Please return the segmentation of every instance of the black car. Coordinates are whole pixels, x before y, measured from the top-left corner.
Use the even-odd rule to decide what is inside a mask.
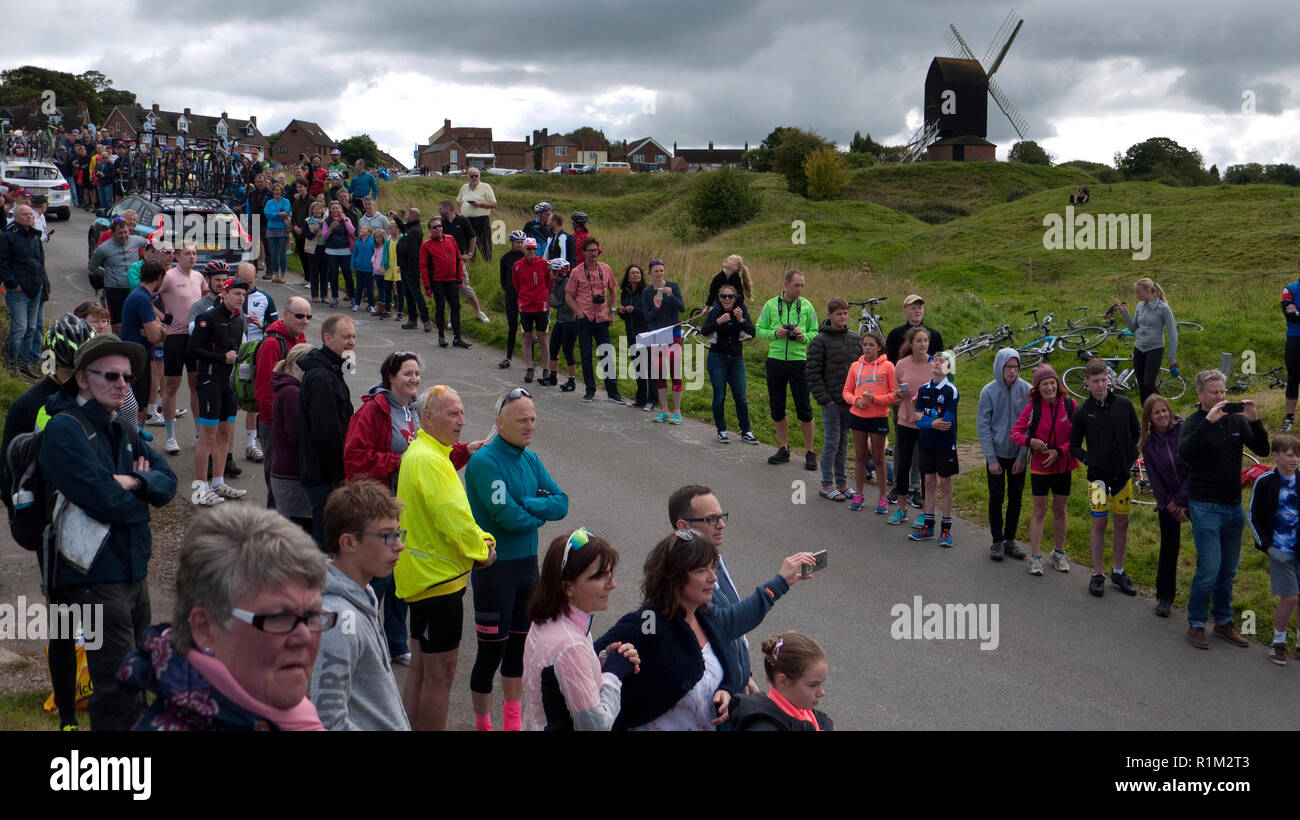
[[[107,215],[95,218],[88,232],[88,255],[92,253],[104,231],[127,210],[134,210],[138,216],[135,234],[147,239],[163,238],[178,248],[186,241],[192,241],[198,246],[198,264],[202,266],[213,259],[227,262],[232,268],[240,262],[252,260],[253,238],[247,225],[242,223],[232,209],[219,199],[192,195],[167,194],[147,195],[133,193],[127,195],[114,205]]]

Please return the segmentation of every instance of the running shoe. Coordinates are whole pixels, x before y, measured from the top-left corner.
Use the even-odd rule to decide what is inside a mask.
[[[855,511],[861,510],[865,502],[864,496],[860,493],[856,493],[851,497],[850,506],[850,510]]]

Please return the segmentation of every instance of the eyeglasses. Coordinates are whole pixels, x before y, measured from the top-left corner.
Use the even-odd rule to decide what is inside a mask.
[[[90,368],[86,368],[88,372],[93,373],[100,376],[110,383],[116,383],[120,379],[129,384],[133,381],[133,374],[129,373],[122,373],[114,371],[101,371]]]
[[[567,562],[567,558],[571,551],[575,551],[586,545],[594,535],[587,528],[583,527],[574,531],[570,536],[566,543],[564,554],[563,553],[560,569],[562,573]]]
[[[299,623],[305,624],[309,632],[320,633],[333,628],[338,619],[338,613],[330,611],[315,611],[300,615],[293,613],[256,614],[235,607],[231,613],[233,617],[250,625],[257,630],[272,634],[287,634],[295,630]]]
[[[290,315],[300,320],[309,320],[312,318],[312,314],[291,313]]]
[[[385,546],[390,547],[394,546],[399,540],[405,541],[408,531],[404,529],[400,529],[395,531],[383,531],[379,532],[363,531],[356,531],[354,535],[362,536],[369,535],[377,537],[382,539]]]
[[[706,523],[710,526],[715,527],[720,523],[724,523],[727,521],[729,514],[725,512],[717,514],[713,514],[703,517],[682,519],[688,522],[702,522]]]
[[[508,392],[500,401],[497,407],[498,414],[506,405],[515,400],[526,397],[532,399],[531,393],[527,389],[520,387],[516,387]]]
[[[718,299],[735,299],[737,294],[732,293],[720,293]]]

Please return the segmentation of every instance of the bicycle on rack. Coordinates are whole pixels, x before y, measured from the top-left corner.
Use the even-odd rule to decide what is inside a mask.
[[[887,335],[880,323],[880,318],[875,312],[875,305],[887,300],[887,297],[877,297],[858,302],[849,301],[848,305],[861,307],[860,319],[858,333],[862,335],[870,331],[874,331],[880,334],[883,339]]]
[[[1041,321],[1037,318],[1039,310],[1027,311],[1025,315],[1033,317],[1034,322],[1025,327],[1010,332],[1013,334],[1033,331],[1041,334],[1040,338],[1026,345],[1013,345],[1019,352],[1021,369],[1034,367],[1059,349],[1071,352],[1087,348],[1088,337],[1079,328],[1058,334],[1052,332],[1051,325],[1055,320],[1055,314],[1050,312]]]
[[[1085,363],[1095,357],[1106,363],[1110,389],[1116,392],[1133,392],[1137,387],[1137,379],[1132,365],[1133,357],[1100,357],[1095,355],[1095,351],[1086,349],[1078,352],[1079,359]],[[1160,368],[1155,381],[1155,390],[1171,402],[1183,397],[1187,389],[1187,383],[1181,375],[1175,375],[1166,368]],[[1088,399],[1091,394],[1086,383],[1085,364],[1067,369],[1061,376],[1061,382],[1068,391],[1078,399]]]

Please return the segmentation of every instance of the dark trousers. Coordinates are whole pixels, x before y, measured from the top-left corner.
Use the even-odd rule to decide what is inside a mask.
[[[594,391],[596,382],[593,359],[593,339],[596,346],[607,345],[602,354],[602,369],[606,366],[605,358],[613,358],[610,343],[609,322],[592,322],[584,316],[578,316],[576,323],[581,359],[583,379],[588,391]],[[603,381],[608,396],[617,396],[619,392],[616,378],[607,378]]]
[[[86,648],[87,662],[93,688],[89,704],[90,727],[95,731],[130,731],[142,713],[144,705],[142,694],[125,689],[118,683],[117,673],[126,655],[135,649],[151,619],[151,611],[147,580],[132,582],[114,582],[72,585],[57,588],[55,600],[59,603],[79,605],[102,605],[102,620],[98,625],[103,644],[97,649]]]
[[[392,574],[383,578],[376,578],[371,581],[371,586],[379,602],[383,617],[383,626],[391,659],[409,652],[407,624],[408,610],[407,604],[396,596],[394,579]]]
[[[919,463],[918,450],[919,430],[902,424],[895,424],[895,478],[894,491],[900,500],[900,507],[909,494],[909,483],[915,457]],[[1016,498],[1017,519],[1019,506],[1019,493]],[[921,486],[922,497],[924,497],[924,482]],[[992,489],[990,489],[990,504],[992,507]],[[1001,498],[998,503],[1000,509]]]
[[[324,551],[324,506],[331,492],[339,486],[341,482],[304,488],[310,502],[312,515],[312,535],[318,547]]]
[[[1021,504],[1027,469],[1017,474],[1011,471],[1017,459],[999,457],[998,462],[1002,468],[1002,475],[995,475],[991,472],[986,472],[989,497],[989,519],[992,538],[995,543],[1014,540],[1020,517]],[[1002,507],[1005,496],[1006,502],[1005,520]]]
[[[305,278],[310,282],[312,277],[312,262],[314,254],[308,253],[305,249],[305,238],[299,234],[294,237],[295,247],[295,252],[298,258]]]
[[[1159,373],[1164,347],[1144,352],[1134,349],[1134,374],[1137,379],[1140,393],[1140,404],[1145,402],[1147,397],[1156,392],[1155,385],[1156,379]],[[1140,416],[1141,407],[1137,408]]]
[[[712,411],[716,429],[724,432],[727,428],[725,414],[725,396],[729,385],[737,412],[737,417],[741,432],[747,432],[750,428],[746,392],[746,377],[743,356],[722,354],[712,349],[707,355],[706,364],[713,390]]]
[[[506,359],[508,360],[512,358],[516,343],[519,320],[519,312],[517,300],[517,294],[507,291],[504,295],[504,301],[508,330],[508,334],[506,350]],[[525,361],[532,357],[526,356]]]
[[[484,260],[491,262],[492,256],[491,216],[480,216],[478,217],[469,217],[468,220],[477,238],[476,252],[481,253]]]
[[[346,298],[351,298],[354,290],[349,258],[345,256],[324,254],[325,261],[321,286],[321,297],[325,296],[324,289],[329,286],[331,293],[331,298],[338,298],[339,293],[338,280],[340,273],[343,276]]]
[[[406,293],[408,318],[413,321],[418,310],[420,318],[425,322],[429,322],[429,317],[427,301],[421,287],[419,268],[413,270],[401,269],[401,281]]]
[[[271,429],[269,424],[265,423],[259,414],[257,425],[257,434],[263,454],[263,465],[264,479],[267,490],[266,509],[276,510],[275,502],[270,480],[271,476],[270,467],[271,463],[272,443]]]
[[[556,362],[558,371],[559,361],[559,355],[562,349],[567,366],[573,366],[575,360],[574,351],[574,345],[577,335],[576,325],[572,322],[556,322],[549,337],[549,358]]]
[[[1165,509],[1159,508],[1158,514],[1160,533],[1160,549],[1158,563],[1156,593],[1157,600],[1173,601],[1176,594],[1176,578],[1177,564],[1181,543],[1181,523]]]
[[[449,305],[452,329],[454,338],[460,338],[460,304],[459,285],[455,282],[436,282],[432,282],[435,305],[435,322],[440,339],[444,336],[446,326],[444,309],[445,305]]]

